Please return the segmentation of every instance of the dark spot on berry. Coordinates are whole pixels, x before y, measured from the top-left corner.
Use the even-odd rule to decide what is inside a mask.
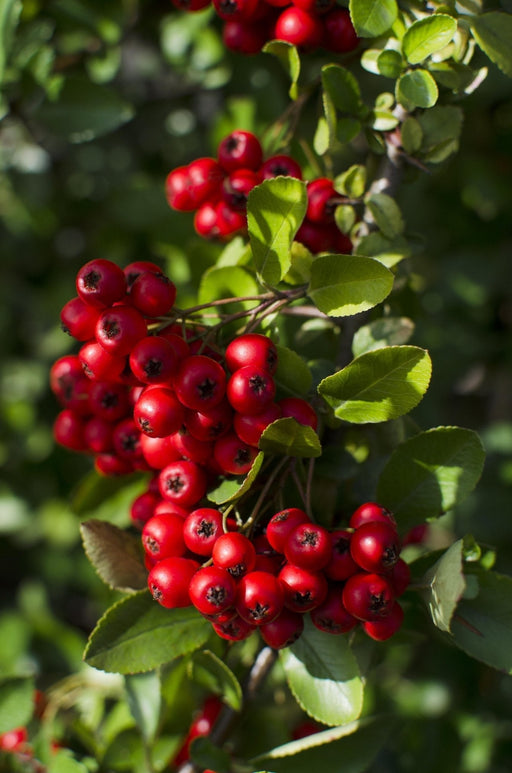
[[[207,591],[205,595],[207,601],[215,606],[222,606],[226,598],[226,589],[222,586],[211,586]]]
[[[333,548],[336,553],[340,555],[344,555],[349,552],[349,540],[344,537],[340,537],[334,544]]]
[[[207,377],[206,379],[197,385],[197,389],[202,400],[207,400],[211,399],[214,395],[216,391],[217,387],[217,382]]]
[[[151,434],[152,432],[152,428],[151,424],[149,420],[144,418],[139,418],[138,421],[140,427],[142,432],[146,434]]]
[[[228,569],[228,571],[233,577],[238,578],[242,576],[246,573],[246,566],[244,563],[240,563]]]
[[[117,407],[119,402],[119,398],[117,394],[112,392],[106,392],[102,397],[100,404],[103,409],[108,409],[112,408]]]
[[[159,545],[155,539],[149,536],[146,536],[144,540],[145,547],[152,553],[154,554],[158,553],[159,549]]]
[[[248,449],[239,448],[234,458],[234,462],[235,466],[241,467],[247,464],[250,460],[250,455]]]
[[[196,532],[198,536],[207,538],[215,534],[216,530],[215,524],[213,522],[206,520],[201,520],[197,528]]]
[[[253,608],[249,609],[249,614],[252,619],[256,623],[265,621],[269,611],[269,606],[257,602]]]
[[[267,387],[267,381],[263,377],[259,375],[254,375],[249,380],[249,386],[251,390],[254,394],[260,394],[264,393]]]
[[[119,326],[116,320],[107,318],[102,322],[102,328],[103,332],[107,339],[112,339],[118,337],[121,331]]]
[[[388,606],[388,603],[383,593],[378,594],[371,594],[370,603],[369,607],[372,612],[381,613],[385,612]]]
[[[318,536],[317,532],[313,531],[304,531],[302,539],[300,544],[303,546],[310,546],[315,547],[318,543]]]
[[[185,487],[185,482],[179,474],[167,478],[165,482],[165,486],[168,491],[172,491],[174,493],[178,493]]]
[[[237,148],[239,144],[239,139],[235,137],[231,136],[226,140],[225,146],[226,150],[230,153],[234,152]],[[222,10],[228,12],[233,12],[237,8],[236,2],[233,2],[233,0],[225,0],[222,4]],[[223,7],[225,6],[231,6],[230,9]]]
[[[157,587],[155,585],[151,585],[150,590],[153,598],[157,601],[161,599],[163,595],[161,590]]]
[[[302,593],[298,591],[294,593],[294,599],[298,606],[305,606],[311,603],[312,599],[310,591]]]
[[[157,377],[161,374],[162,368],[162,361],[157,359],[152,358],[147,361],[144,366],[144,372],[147,378],[153,378]]]
[[[65,333],[69,335],[71,335],[69,328],[63,323],[61,323],[61,330]]]
[[[101,274],[94,270],[92,270],[83,277],[84,285],[87,290],[95,290],[97,287],[101,279]]]
[[[125,434],[120,438],[121,446],[123,450],[129,453],[135,452],[137,448],[139,440],[138,435],[134,434]]]
[[[382,561],[383,565],[388,568],[394,566],[399,558],[399,552],[395,545],[387,547],[384,551]]]

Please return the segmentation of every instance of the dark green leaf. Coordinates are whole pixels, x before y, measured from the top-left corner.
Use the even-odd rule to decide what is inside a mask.
[[[433,77],[427,70],[421,69],[407,71],[397,82],[396,95],[397,100],[407,109],[414,109],[415,107],[426,108],[430,108],[436,104],[438,96],[438,87]]]
[[[11,48],[16,28],[18,24],[22,9],[22,4],[21,0],[4,0],[0,5],[0,85],[3,81],[7,62],[7,58]]]
[[[482,472],[485,455],[480,439],[476,433],[468,429],[453,427],[437,427],[421,433],[402,444],[393,453],[380,476],[377,492],[377,499],[393,511],[402,528],[406,529],[429,518],[439,516],[461,501],[474,488]]]
[[[386,317],[374,321],[358,329],[353,337],[352,350],[355,357],[370,351],[388,346],[399,346],[407,343],[414,331],[414,325],[413,321],[405,317]]]
[[[476,569],[469,574],[467,579],[474,578],[478,585],[478,594],[473,599],[463,598],[459,603],[452,620],[451,630],[455,643],[470,656],[485,663],[491,667],[510,674],[512,673],[512,578],[495,572]]]
[[[466,585],[463,572],[463,540],[458,540],[445,552],[423,578],[421,585],[427,588],[422,593],[436,626],[447,633],[451,630],[451,622],[456,607],[463,595]]]
[[[359,116],[362,106],[361,94],[359,85],[353,74],[345,68],[339,65],[334,64],[330,64],[322,67],[322,81],[323,89],[327,92],[334,107],[342,113],[347,113],[354,116]]]
[[[292,646],[280,651],[280,657],[290,689],[301,706],[310,716],[327,725],[345,724],[358,718],[362,710],[363,688],[356,660],[345,637],[326,634],[315,628],[307,618],[303,634]]]
[[[199,615],[195,609],[166,609],[153,600],[149,592],[141,591],[122,600],[110,608],[101,619],[92,633],[83,657],[90,666],[109,672],[116,672],[126,674],[148,671],[202,646],[210,636],[211,625]]]
[[[161,708],[161,687],[159,674],[154,671],[144,673],[125,676],[125,684],[130,710],[146,743],[153,743],[158,728]]]
[[[458,107],[450,105],[438,106],[426,111],[417,119],[423,134],[421,149],[422,158],[433,163],[439,163],[458,149],[458,143],[462,127],[463,117],[462,110]]]
[[[359,37],[377,37],[388,31],[396,20],[398,13],[397,3],[393,0],[350,0],[349,7],[352,21]]]
[[[31,718],[34,711],[34,680],[30,677],[21,677],[13,676],[0,679],[0,734],[19,727],[27,725]]]
[[[88,769],[85,765],[74,758],[71,751],[67,749],[62,749],[53,753],[47,769],[48,773],[88,773]]]
[[[248,491],[251,487],[260,469],[264,459],[264,453],[259,453],[254,461],[250,471],[244,479],[237,478],[224,480],[214,489],[209,492],[207,496],[210,501],[219,505],[227,503],[236,500]]]
[[[198,294],[198,304],[209,303],[216,300],[232,298],[236,299],[258,295],[262,290],[253,273],[241,266],[227,266],[223,267],[213,267],[205,271],[201,279]],[[234,300],[232,304],[227,304],[221,308],[223,313],[234,313],[239,310],[253,308],[259,301]],[[209,313],[215,310],[213,306]]]
[[[80,529],[85,551],[91,563],[102,580],[112,588],[126,592],[131,592],[143,589],[147,584],[147,571],[144,566],[141,548],[140,538],[133,535],[107,522],[91,519],[81,524]]]
[[[377,67],[380,74],[386,77],[394,79],[398,77],[401,73],[403,64],[402,62],[402,58],[399,52],[392,49],[386,49],[379,54],[377,60]]]
[[[81,515],[94,511],[108,499],[112,498],[117,494],[125,489],[130,489],[129,495],[132,496],[135,489],[143,491],[145,482],[143,477],[138,475],[127,476],[101,476],[93,469],[81,482],[73,494],[71,504],[74,514]]]
[[[413,346],[392,346],[365,353],[358,357],[342,370],[323,380],[318,387],[318,391],[332,408],[338,418],[355,423],[375,423],[397,418],[408,412],[420,402],[429,385],[431,373],[431,361],[427,351]]]
[[[279,419],[268,426],[264,431],[259,442],[259,448],[265,453],[304,458],[316,457],[321,455],[321,445],[317,434],[311,427],[300,424],[293,418],[288,417]]]
[[[358,255],[328,255],[317,257],[313,263],[308,294],[315,305],[323,312],[331,316],[350,316],[369,309],[381,302],[391,291],[393,284],[393,274],[376,260]]]
[[[434,53],[445,47],[452,39],[457,29],[457,24],[454,18],[445,14],[437,13],[428,17],[415,21],[407,30],[402,40],[402,51],[410,64],[418,64]]]
[[[391,239],[402,234],[404,227],[403,218],[400,209],[392,197],[382,193],[372,193],[366,199],[366,203],[376,224],[385,237]]]
[[[191,760],[202,769],[208,767],[211,771],[212,769],[217,773],[230,773],[231,767],[231,755],[226,751],[213,744],[207,736],[198,736],[192,740],[190,747],[190,754]]]
[[[299,77],[301,64],[299,55],[296,47],[289,43],[277,40],[272,40],[265,44],[262,51],[274,55],[281,61],[291,80],[291,85],[289,91],[289,96],[293,99],[297,99],[299,93],[297,84]]]
[[[405,151],[410,154],[413,154],[421,148],[423,136],[421,125],[414,117],[407,117],[401,127],[401,137],[402,145]]]
[[[480,47],[495,64],[508,76],[512,76],[512,16],[508,13],[497,11],[492,11],[471,18],[472,31],[476,41]]]
[[[224,702],[236,711],[240,711],[242,703],[242,690],[239,681],[231,670],[219,657],[209,650],[204,650],[194,653],[188,664],[188,670],[191,678],[200,683],[210,691],[221,696]]]
[[[309,368],[300,355],[293,350],[283,346],[276,345],[278,356],[278,366],[274,378],[278,386],[286,392],[292,395],[303,396],[307,395],[311,388],[312,382],[312,376]]]
[[[253,262],[263,281],[271,285],[278,284],[291,266],[290,249],[294,237],[305,215],[307,204],[306,186],[302,181],[288,177],[279,177],[264,181],[249,193],[247,212],[250,243],[253,251]]]
[[[353,117],[342,117],[337,121],[336,134],[337,139],[340,143],[345,144],[350,142],[358,135],[361,130],[361,122]]]
[[[47,101],[37,110],[37,117],[48,130],[75,143],[86,142],[112,131],[130,120],[134,113],[133,108],[114,91],[104,86],[98,85],[77,75],[67,77],[56,101]]]

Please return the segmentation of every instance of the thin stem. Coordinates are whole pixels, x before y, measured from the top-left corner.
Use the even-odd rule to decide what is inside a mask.
[[[285,465],[289,464],[290,458],[285,456],[276,466],[267,480],[261,492],[248,520],[244,524],[243,530],[248,531],[256,521],[260,509],[271,487]]]
[[[295,464],[294,464],[291,471],[293,479],[304,506],[307,511],[307,496],[301,481],[300,480]],[[308,515],[310,514],[308,510]]]

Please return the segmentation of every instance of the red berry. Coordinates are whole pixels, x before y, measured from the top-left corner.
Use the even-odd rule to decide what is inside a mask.
[[[243,414],[254,415],[263,412],[274,399],[276,388],[273,378],[266,369],[253,365],[247,365],[235,371],[227,383],[226,392],[229,402],[236,412]]]
[[[135,498],[132,503],[130,510],[130,517],[133,525],[137,528],[142,529],[147,522],[153,517],[156,506],[160,500],[157,494],[151,491],[147,491]]]
[[[399,558],[400,548],[400,542],[397,534],[392,525],[380,522],[371,522],[362,525],[354,531],[350,544],[350,549],[352,557],[357,564],[366,571],[379,573],[386,572],[394,566]]]
[[[268,523],[266,529],[266,537],[271,547],[279,553],[284,554],[285,545],[291,532],[300,524],[312,522],[306,512],[298,508],[288,508],[274,514]]]
[[[222,638],[231,641],[240,641],[247,638],[256,630],[256,626],[245,620],[237,614],[234,618],[225,623],[212,623],[213,628],[217,635]]]
[[[130,306],[119,305],[101,312],[96,325],[96,338],[99,344],[110,354],[116,356],[125,356],[129,354],[136,343],[147,335],[147,328],[143,317],[138,310]]]
[[[125,459],[121,459],[116,453],[105,452],[107,453],[100,453],[96,455],[94,465],[96,470],[100,475],[113,476],[125,475],[133,472],[133,465]]]
[[[332,231],[320,224],[314,223],[308,219],[304,219],[295,237],[296,241],[305,245],[311,252],[315,254],[323,252],[328,252],[332,249],[333,243],[333,236]]]
[[[182,425],[185,413],[183,406],[176,398],[172,390],[162,386],[155,386],[144,390],[134,406],[134,419],[141,431],[152,437],[164,437],[177,431]]]
[[[244,535],[238,532],[232,532],[220,535],[213,546],[212,556],[214,565],[226,570],[234,577],[238,578],[253,570],[256,562],[256,551],[252,542]]]
[[[196,205],[190,193],[190,184],[187,165],[173,169],[167,176],[165,184],[165,191],[167,200],[170,207],[179,211],[192,211],[196,209]]]
[[[409,585],[411,576],[409,565],[400,557],[397,562],[396,562],[388,576],[390,580],[396,597],[401,596],[406,590]]]
[[[323,19],[324,27],[324,34],[322,42],[324,47],[329,50],[338,53],[347,53],[356,49],[360,42],[352,23],[348,9],[337,7],[329,11]]]
[[[328,578],[335,581],[343,581],[352,575],[358,572],[359,568],[352,557],[350,550],[350,545],[352,533],[343,529],[330,532],[332,547],[332,553],[331,558],[324,571]]]
[[[84,344],[81,348],[78,355],[84,371],[88,378],[97,381],[113,380],[119,378],[125,369],[126,363],[125,357],[116,355],[109,352],[101,345],[95,341],[91,341]]]
[[[327,594],[328,588],[327,580],[323,574],[319,572],[313,572],[291,564],[286,564],[281,570],[278,576],[284,591],[284,603],[287,608],[295,612],[303,614],[310,611],[323,602]]]
[[[129,363],[133,374],[140,381],[146,384],[160,384],[169,381],[178,368],[179,361],[171,344],[164,337],[156,336],[147,336],[136,343],[129,356]]]
[[[277,618],[270,622],[259,626],[259,631],[263,639],[267,645],[276,650],[281,649],[291,645],[299,638],[303,631],[304,627],[304,621],[302,615],[285,608]]]
[[[232,207],[223,199],[216,205],[217,225],[219,238],[226,240],[238,233],[245,233],[247,229],[247,218],[245,210],[241,211]]]
[[[153,514],[145,523],[142,532],[142,543],[145,551],[154,559],[158,561],[173,556],[182,556],[186,553],[186,548],[183,536],[184,519],[180,515],[172,514]]]
[[[222,188],[222,198],[231,209],[245,212],[247,205],[248,196],[251,190],[262,181],[261,175],[257,172],[247,169],[240,169],[234,171],[224,180]]]
[[[257,8],[258,0],[213,0],[213,4],[218,15],[224,20],[237,19],[246,19],[252,16],[256,9]]]
[[[374,502],[368,502],[363,504],[354,511],[349,521],[349,526],[354,529],[358,529],[362,525],[366,523],[378,521],[390,524],[396,529],[396,522],[392,513],[386,508]]]
[[[380,574],[361,572],[348,578],[342,592],[343,603],[348,612],[360,620],[376,620],[388,616],[394,603],[394,594],[391,582]]]
[[[367,621],[363,622],[362,626],[365,632],[372,638],[378,641],[382,641],[386,640],[396,633],[401,626],[403,621],[404,613],[402,608],[398,602],[395,602],[392,607],[387,617],[382,619]]]
[[[63,405],[72,393],[74,383],[77,379],[81,379],[84,374],[82,363],[77,355],[66,355],[55,361],[50,370],[49,379],[51,391]]]
[[[113,427],[111,423],[99,417],[93,417],[88,419],[84,427],[84,438],[88,449],[94,453],[99,453],[108,452],[113,450]]]
[[[198,555],[203,556],[210,557],[216,540],[223,534],[223,518],[222,513],[214,508],[205,507],[193,510],[186,518],[183,525],[183,534],[186,546],[189,550]]]
[[[230,432],[217,440],[214,445],[213,453],[215,461],[224,474],[239,475],[244,475],[248,473],[258,453],[257,449],[242,442],[234,432]]]
[[[318,423],[318,418],[316,413],[312,406],[304,399],[295,397],[287,397],[278,401],[278,405],[281,410],[282,418],[289,417],[294,418],[297,422],[303,425],[309,426],[316,430]]]
[[[118,456],[131,462],[135,462],[142,458],[142,451],[140,445],[140,431],[132,418],[129,417],[122,420],[115,425],[113,432],[113,441],[114,449]]]
[[[220,403],[225,394],[226,376],[224,370],[220,364],[211,358],[204,355],[192,355],[182,361],[174,380],[174,387],[178,398],[183,405],[190,409],[203,412],[212,408]]]
[[[190,507],[196,504],[206,493],[207,483],[206,473],[197,464],[184,460],[171,463],[161,470],[159,477],[160,492],[163,498],[184,507]]]
[[[229,572],[216,566],[210,566],[199,569],[192,578],[189,587],[189,594],[191,602],[203,615],[216,615],[232,608],[235,602],[236,594],[236,587],[235,582]]]
[[[231,172],[237,169],[250,169],[256,171],[261,167],[263,157],[263,153],[260,142],[253,133],[241,130],[235,130],[222,140],[218,148],[218,159],[220,164],[227,172]]]
[[[206,201],[217,197],[221,187],[225,174],[223,169],[215,159],[206,157],[197,159],[188,165],[188,173],[190,197],[194,202],[197,208]]]
[[[192,436],[184,426],[172,435],[172,443],[177,452],[185,459],[207,466],[211,463],[213,452],[213,442],[206,442],[198,440]]]
[[[276,22],[275,31],[275,38],[292,44],[302,49],[312,49],[320,45],[323,34],[323,26],[318,17],[295,6],[290,6],[283,11]]]
[[[150,571],[148,577],[148,586],[153,598],[166,608],[181,608],[191,606],[188,590],[191,579],[200,566],[197,562],[186,558],[173,556],[158,562]]]
[[[223,42],[226,48],[241,54],[250,55],[258,53],[262,48],[268,39],[268,32],[264,24],[255,23],[251,20],[245,20],[231,19],[225,21],[222,34]]]
[[[20,752],[25,751],[28,738],[28,732],[26,727],[19,727],[0,734],[0,750],[11,752]]]
[[[103,381],[95,381],[90,384],[89,397],[89,405],[92,412],[96,417],[112,422],[115,422],[128,415],[130,411],[130,403],[126,388],[123,384],[117,382]]]
[[[217,239],[220,235],[220,231],[218,223],[218,210],[217,208],[218,202],[214,201],[205,201],[197,210],[194,216],[194,228],[197,234],[203,238],[208,239]]]
[[[99,309],[87,303],[77,296],[66,303],[62,309],[60,315],[62,330],[67,333],[78,341],[86,341],[94,337],[96,323],[99,313]]]
[[[264,180],[278,176],[289,176],[302,180],[302,171],[300,166],[294,159],[289,156],[280,154],[270,157],[265,161],[260,170],[260,171]]]
[[[287,538],[284,547],[284,552],[288,562],[311,571],[318,571],[322,569],[329,563],[332,553],[332,548],[330,534],[324,527],[313,523],[301,523],[293,529]]]
[[[154,263],[149,261],[135,261],[126,266],[123,271],[125,275],[126,280],[129,291],[134,281],[140,274],[149,272],[156,274],[161,274],[162,272],[161,268]]]
[[[265,369],[271,374],[274,374],[276,370],[278,357],[276,347],[271,339],[261,334],[252,333],[241,335],[234,339],[228,344],[225,354],[226,364],[228,368],[232,373],[244,367],[249,365]]]
[[[223,399],[221,402],[212,408],[203,412],[187,409],[185,415],[185,426],[192,436],[199,440],[204,442],[213,441],[226,434],[231,427],[233,418],[233,411],[227,399]]]
[[[53,435],[56,442],[71,450],[78,451],[85,451],[88,447],[85,438],[85,424],[83,419],[70,409],[65,409],[57,415],[53,425]]]
[[[325,178],[319,178],[310,182],[307,187],[308,204],[307,209],[306,216],[308,220],[314,223],[325,225],[333,222],[334,216],[334,210],[336,205],[332,203],[332,199],[339,199],[339,196],[334,187],[332,180]]]
[[[331,586],[325,599],[322,603],[311,612],[310,616],[312,621],[316,628],[331,634],[341,634],[352,630],[359,622],[356,618],[347,611],[343,603],[342,596],[342,591],[340,586]]]
[[[234,429],[241,441],[251,446],[257,447],[262,434],[269,425],[281,417],[281,409],[277,403],[270,403],[262,412],[254,415],[235,413],[233,420]]]
[[[79,271],[76,278],[76,286],[77,292],[81,299],[92,306],[99,308],[109,307],[114,303],[122,300],[126,294],[127,286],[125,276],[121,268],[111,261],[102,259],[97,259],[87,262]]]
[[[156,470],[161,470],[172,462],[180,460],[181,456],[172,443],[172,436],[158,437],[151,437],[143,432],[140,439],[142,454],[145,460],[150,467]]]
[[[253,625],[259,625],[270,622],[276,618],[283,609],[284,595],[282,588],[277,578],[271,574],[259,571],[253,571],[242,577],[238,585],[236,608],[239,615]]]
[[[172,308],[176,297],[176,288],[173,282],[162,273],[157,274],[149,272],[144,272],[137,277],[131,286],[130,297],[132,304],[145,316],[153,318],[168,314]]]

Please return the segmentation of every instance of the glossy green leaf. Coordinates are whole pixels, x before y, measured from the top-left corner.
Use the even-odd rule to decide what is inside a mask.
[[[253,262],[263,281],[271,285],[276,285],[288,271],[291,265],[290,252],[291,243],[305,215],[307,204],[306,186],[302,181],[288,177],[279,177],[264,181],[249,193],[247,210],[249,237],[253,253]]]
[[[383,132],[390,131],[398,126],[399,120],[390,110],[376,110],[378,109],[372,111],[369,125],[376,131]]]
[[[396,448],[382,472],[377,486],[377,498],[394,512],[402,528],[406,529],[429,518],[439,516],[461,501],[476,485],[482,472],[485,455],[480,439],[476,433],[468,429],[456,427],[436,427],[415,436]]]
[[[376,260],[358,255],[327,255],[316,258],[312,265],[311,279],[307,294],[319,309],[330,316],[350,316],[372,308],[385,299],[391,291],[393,284],[393,274]]]
[[[431,362],[428,352],[418,347],[410,346],[391,346],[362,354],[343,369],[325,379],[319,384],[318,391],[331,407],[338,418],[355,423],[375,423],[397,418],[407,413],[419,403],[428,388],[431,374]]]
[[[296,99],[298,95],[298,80],[300,75],[301,63],[297,48],[293,45],[284,41],[272,40],[263,45],[262,51],[276,56],[282,63],[290,78],[291,83],[289,91],[289,95],[292,99]]]
[[[241,266],[226,266],[224,267],[213,267],[205,271],[201,279],[198,294],[198,304],[204,304],[217,300],[231,298],[236,299],[254,296],[260,294],[262,290],[253,273]],[[239,310],[253,308],[259,301],[233,300],[232,304],[223,305],[218,311],[224,313],[234,313]],[[215,310],[213,306],[209,313]]]
[[[339,205],[335,210],[335,221],[340,231],[345,234],[349,234],[356,221],[357,216],[354,207],[351,205]]]
[[[403,233],[404,228],[404,222],[400,208],[392,198],[386,194],[380,193],[372,193],[366,199],[366,204],[376,224],[385,237],[391,239]]]
[[[152,743],[157,733],[162,705],[160,677],[156,670],[145,673],[133,674],[125,676],[125,687],[127,694],[130,711],[143,737],[147,743]]]
[[[321,456],[321,445],[317,434],[312,428],[301,424],[291,417],[287,417],[276,420],[265,429],[259,441],[259,447],[263,452],[271,454],[305,458]]]
[[[4,677],[0,679],[0,734],[28,724],[34,712],[34,681],[32,677],[11,676],[13,677]]]
[[[126,592],[133,592],[145,588],[147,584],[147,571],[144,566],[140,538],[107,522],[94,519],[90,519],[79,526],[85,551],[87,556],[101,579],[112,588]]]
[[[257,476],[264,459],[264,453],[259,453],[255,459],[249,472],[243,479],[237,478],[224,479],[216,488],[208,492],[207,498],[212,502],[219,505],[234,501],[239,498],[249,490]]]
[[[312,377],[310,369],[300,355],[293,350],[283,346],[276,345],[278,357],[278,363],[274,379],[276,383],[282,390],[290,395],[303,396],[307,395],[311,388],[312,382]]]
[[[323,156],[330,148],[334,138],[336,125],[335,115],[333,111],[332,120],[328,121],[323,115],[319,117],[313,140],[313,146],[315,153],[319,156]],[[328,114],[330,112],[329,107],[325,107],[325,99],[324,101],[324,108]]]
[[[407,343],[414,331],[415,324],[411,319],[404,317],[386,317],[372,322],[359,328],[354,335],[352,343],[352,347],[353,355],[356,357],[370,351],[388,346],[399,346]]]
[[[456,607],[463,595],[466,585],[463,572],[463,540],[458,540],[445,552],[423,578],[421,585],[426,587],[422,594],[428,607],[435,625],[445,632],[450,632],[452,618]]]
[[[350,0],[349,8],[353,24],[359,37],[377,37],[388,31],[396,20],[398,13],[398,7],[395,0]]]
[[[438,97],[438,88],[434,78],[427,70],[421,69],[408,71],[400,77],[397,83],[396,96],[398,101],[407,109],[414,109],[415,107],[426,108],[432,107],[436,104]]]
[[[91,666],[109,672],[116,672],[124,674],[145,672],[153,669],[164,663],[169,662],[204,645],[211,632],[211,625],[192,608],[176,609],[166,609],[156,602],[146,590],[122,599],[110,608],[100,620],[90,637],[84,655],[85,661]]]
[[[452,39],[457,29],[457,22],[453,17],[446,14],[437,13],[428,17],[415,21],[407,30],[402,40],[402,51],[410,64],[418,64],[434,53],[445,47]]]
[[[263,769],[275,773],[309,773],[313,770],[332,771],[340,771],[340,773],[365,773],[379,750],[388,740],[393,724],[389,719],[381,717],[353,721],[340,727],[335,727],[277,747],[253,760],[253,764],[258,766],[258,770],[263,773]]]
[[[471,26],[474,37],[479,46],[490,59],[508,76],[512,76],[512,16],[508,13],[497,11],[492,11],[471,18]]]
[[[67,76],[56,101],[45,101],[37,111],[37,117],[49,131],[74,143],[88,142],[95,138],[111,132],[130,120],[134,114],[133,108],[115,91],[104,86],[96,84],[78,75]]]
[[[229,667],[214,653],[209,650],[195,652],[188,663],[188,672],[191,678],[202,685],[210,692],[221,696],[224,702],[236,711],[240,711],[242,704],[242,689],[238,680]]]
[[[3,81],[7,61],[7,57],[11,48],[15,32],[22,10],[22,4],[21,0],[4,0],[0,4],[0,85]]]
[[[459,603],[452,619],[451,630],[455,643],[470,656],[500,671],[512,674],[512,578],[495,572],[475,569],[468,575],[467,579],[476,579],[478,588],[477,596],[470,599],[464,597]]]
[[[402,70],[403,63],[402,62],[402,58],[399,52],[392,49],[386,49],[379,54],[377,60],[377,68],[379,73],[386,77],[395,79],[399,76]]]
[[[423,132],[419,121],[409,115],[402,124],[401,131],[401,139],[404,150],[410,154],[414,154],[421,148],[423,136]]]
[[[350,167],[344,172],[335,178],[334,183],[336,190],[350,198],[360,198],[364,193],[366,186],[366,180],[367,174],[365,166],[357,164]]]
[[[334,107],[342,113],[347,113],[357,117],[360,114],[362,106],[361,94],[359,84],[353,74],[345,68],[336,64],[330,64],[322,67],[322,83],[324,91],[328,94]]]
[[[294,696],[305,712],[317,720],[331,726],[345,724],[358,718],[362,710],[363,686],[356,660],[348,643],[346,637],[327,635],[315,628],[307,618],[303,634],[292,646],[280,651],[280,658],[288,684]]]

